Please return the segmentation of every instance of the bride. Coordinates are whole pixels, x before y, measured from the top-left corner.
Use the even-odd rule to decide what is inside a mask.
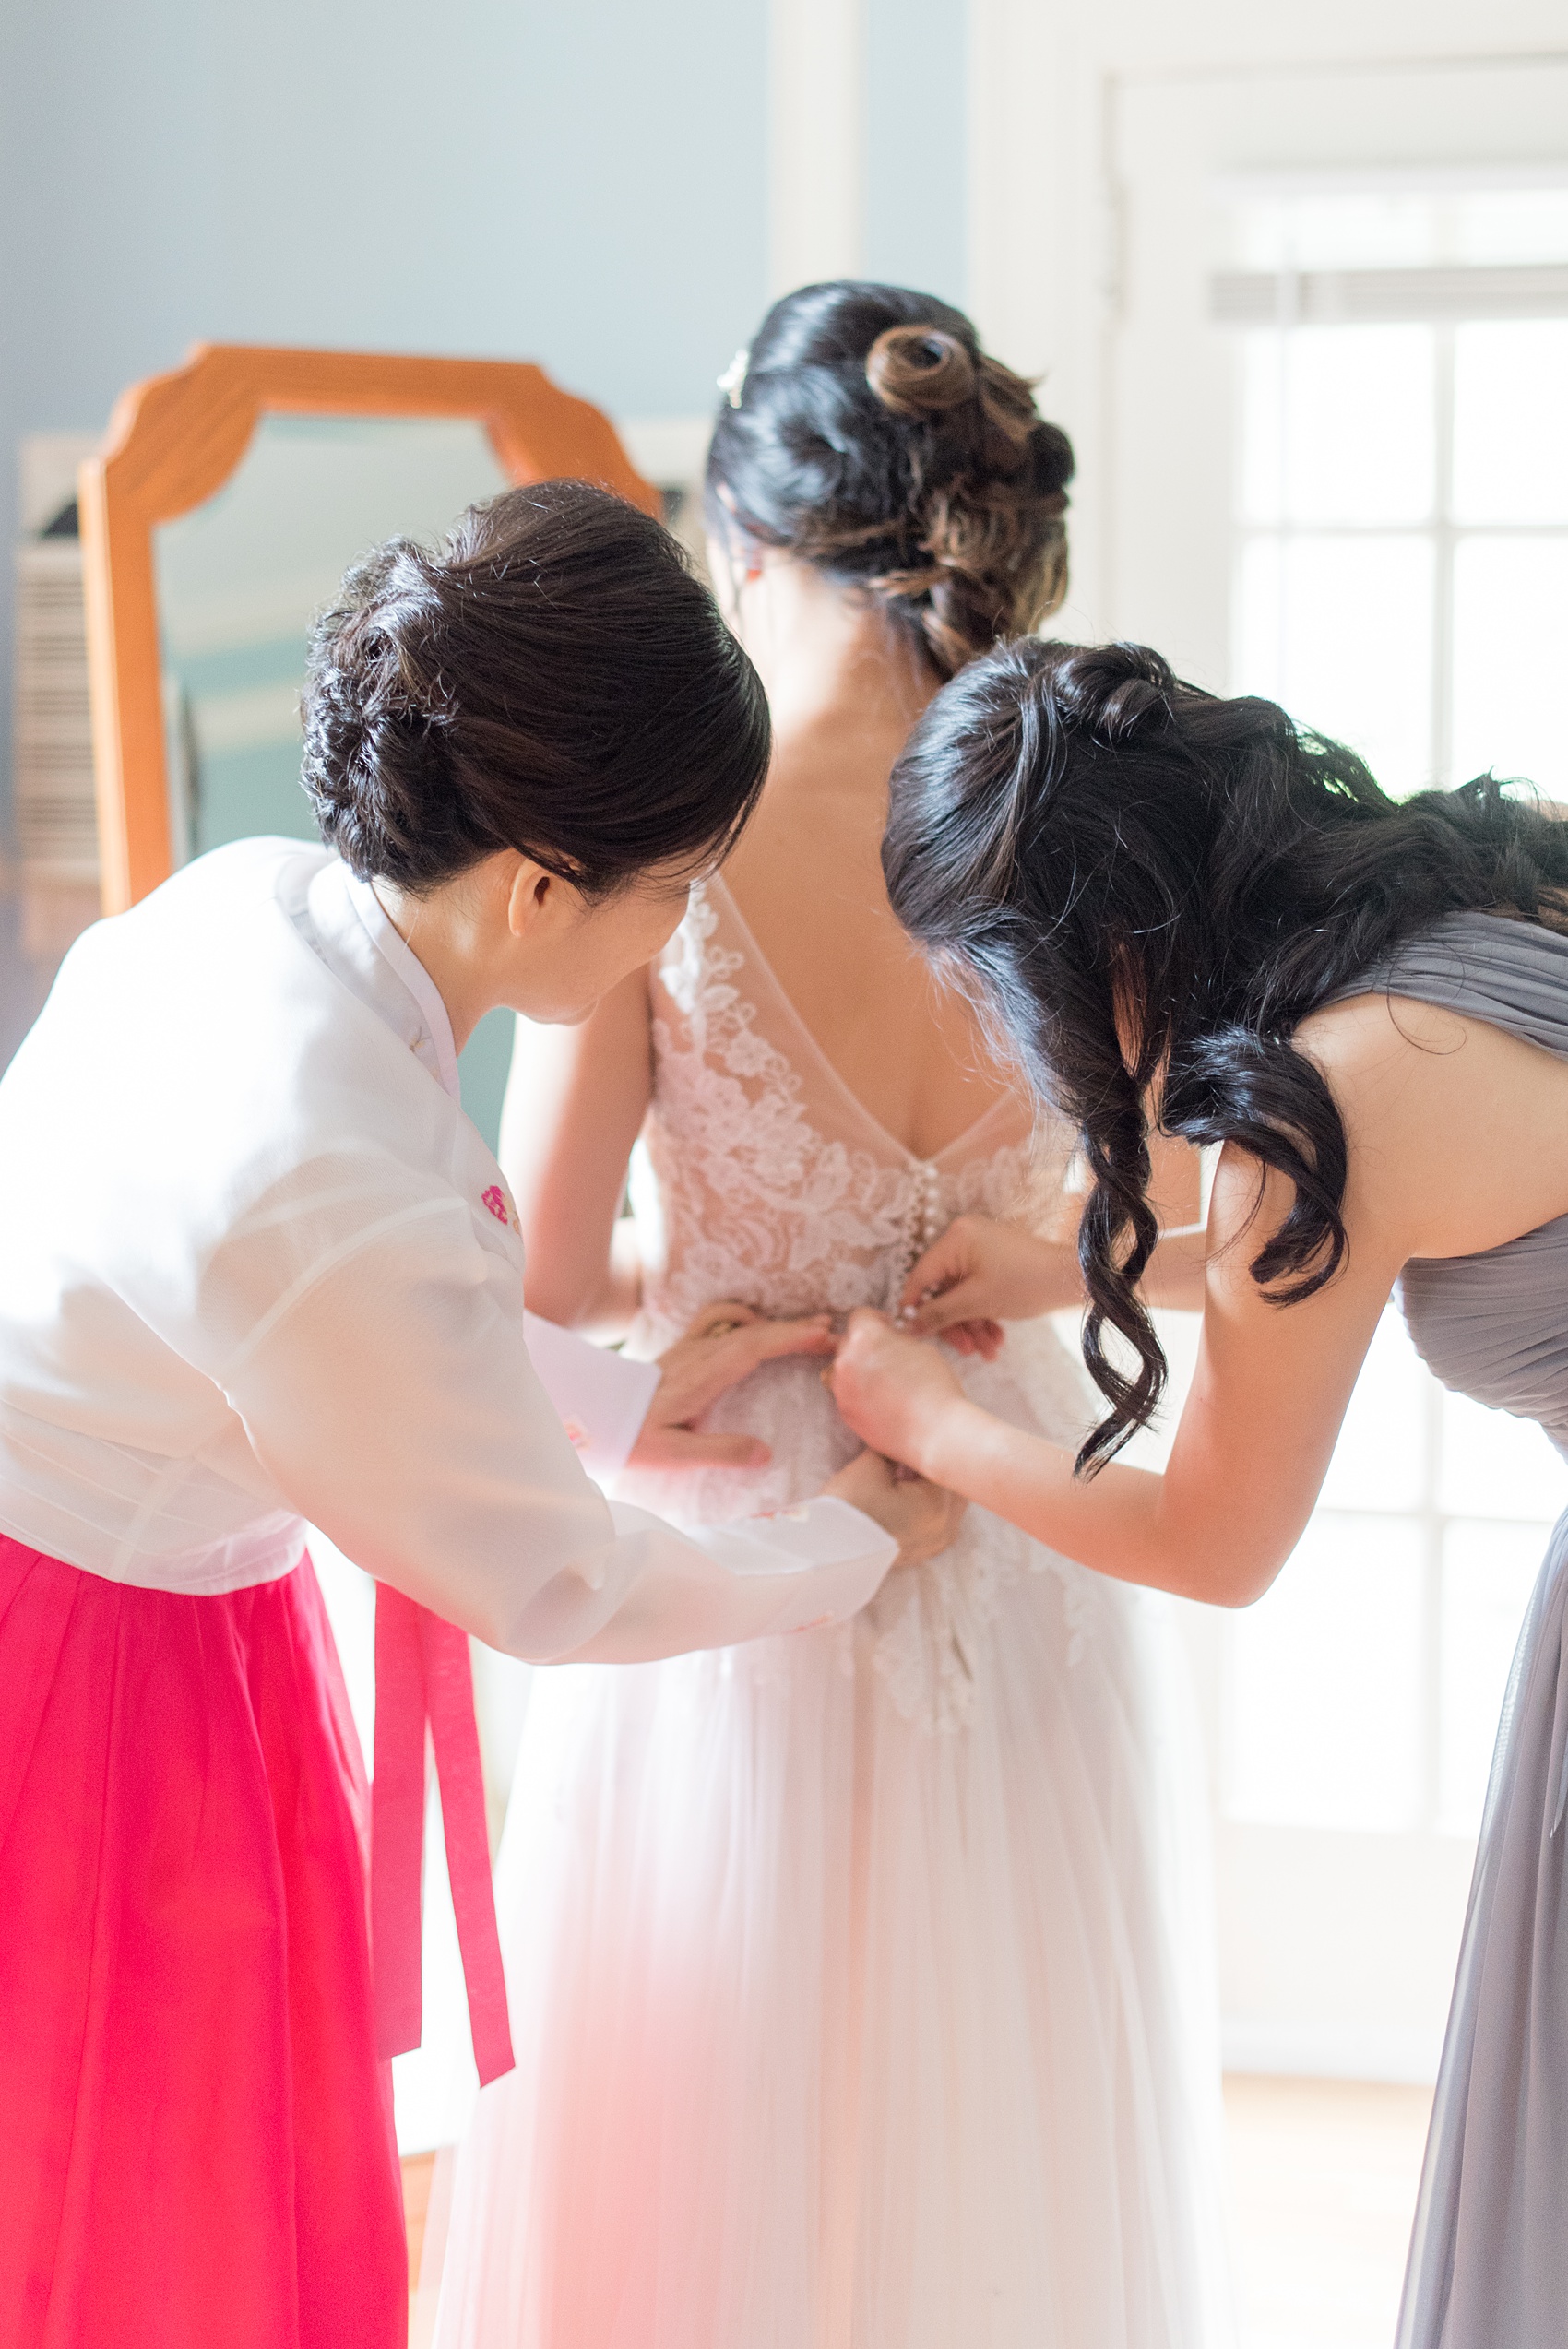
[[[899,1573],[853,1623],[646,1667],[560,1668],[536,1677],[497,1880],[518,2069],[483,2092],[458,2164],[437,2332],[441,2349],[1215,2349],[1228,2328],[1215,2222],[1217,2069],[1205,2035],[1201,1871],[1182,1868],[1182,1742],[1158,1603],[1062,1560],[979,1508],[943,1555]],[[877,859],[892,760],[940,682],[1002,635],[1032,626],[1063,594],[1069,445],[956,310],[913,292],[845,282],[807,288],[778,303],[727,381],[709,466],[709,538],[719,595],[770,692],[777,753],[760,809],[724,873],[698,887],[671,948],[576,1030],[523,1031],[503,1148],[527,1233],[530,1306],[652,1354],[719,1298],[718,1321],[893,1304],[917,1255],[960,1213],[1060,1222],[1072,1135],[1034,1119],[956,996],[935,993],[889,911]],[[856,1450],[811,1363],[774,1362],[715,1408],[730,1465],[624,1479],[625,1494],[693,1524],[795,1505]],[[1076,1365],[1043,1322],[959,1332],[965,1383],[987,1409],[1072,1443],[1093,1418]]]

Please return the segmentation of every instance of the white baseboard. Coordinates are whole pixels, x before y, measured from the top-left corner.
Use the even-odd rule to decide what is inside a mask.
[[[1435,2082],[1443,2033],[1420,2026],[1292,2022],[1285,2019],[1227,2017],[1222,2027],[1223,2065],[1228,2071],[1284,2077],[1324,2078],[1427,2085]]]

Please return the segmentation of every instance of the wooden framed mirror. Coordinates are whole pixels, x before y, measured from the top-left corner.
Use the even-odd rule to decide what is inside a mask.
[[[215,532],[196,530],[177,552],[158,544],[179,518],[211,510],[225,490],[279,545],[291,519],[277,492],[287,454],[262,444],[283,419],[317,444],[295,469],[304,515],[321,519],[324,484],[365,475],[368,457],[408,484],[407,504],[344,495],[336,528],[315,530],[321,545],[292,584],[303,657],[303,623],[355,552],[398,529],[419,537],[445,527],[470,499],[508,484],[568,476],[599,481],[657,514],[659,492],[636,472],[608,419],[590,404],[564,392],[534,363],[198,344],[182,367],[129,387],[116,405],[103,448],[80,468],[79,498],[103,911],[119,912],[155,888],[186,855],[212,842],[182,814],[178,715],[170,711],[170,599],[200,615],[223,610],[223,585],[214,575]],[[412,469],[396,430],[415,419],[448,427]],[[321,445],[349,419],[361,437]],[[200,645],[200,628],[186,626],[186,642]],[[244,469],[249,477],[243,498],[235,482]]]

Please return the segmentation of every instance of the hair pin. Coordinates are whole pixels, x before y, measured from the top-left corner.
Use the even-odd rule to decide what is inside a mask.
[[[737,350],[729,366],[717,379],[717,386],[726,397],[731,407],[737,409],[741,405],[749,362],[749,347],[743,346]]]

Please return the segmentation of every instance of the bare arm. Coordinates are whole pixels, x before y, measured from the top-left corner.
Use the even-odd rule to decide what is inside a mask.
[[[1350,1169],[1343,1211],[1350,1252],[1340,1275],[1313,1299],[1286,1308],[1271,1304],[1251,1277],[1250,1263],[1288,1206],[1288,1186],[1271,1177],[1259,1198],[1256,1165],[1229,1149],[1222,1155],[1211,1204],[1202,1338],[1195,1377],[1163,1476],[1112,1464],[1092,1479],[1075,1479],[1065,1451],[996,1421],[967,1401],[940,1356],[871,1315],[855,1316],[834,1377],[841,1411],[864,1439],[1102,1572],[1220,1603],[1245,1604],[1265,1590],[1295,1544],[1314,1504],[1353,1384],[1395,1278],[1409,1257],[1460,1255],[1491,1248],[1568,1210],[1568,1067],[1518,1039],[1409,1002],[1366,998],[1320,1013],[1302,1034],[1333,1086],[1346,1123]]]
[[[652,1079],[647,975],[639,970],[612,991],[578,1027],[537,1026],[520,1018],[503,1111],[499,1156],[516,1196],[527,1257],[526,1286],[529,1308],[550,1321],[608,1336],[621,1335],[636,1311],[641,1280],[628,1226],[617,1230],[630,1155],[649,1104]]]
[[[901,1317],[917,1335],[945,1335],[959,1352],[995,1355],[1003,1339],[1002,1322],[1027,1319],[1083,1305],[1085,1294],[1075,1243],[1043,1239],[1024,1228],[976,1216],[959,1216],[918,1262],[909,1276],[901,1300]],[[1146,1304],[1201,1312],[1207,1247],[1206,1233],[1200,1228],[1160,1238],[1140,1287]]]
[[[958,1352],[994,1355],[1002,1343],[1001,1321],[1028,1318],[1081,1305],[1085,1299],[1075,1230],[1079,1202],[1068,1192],[1051,1237],[980,1216],[959,1216],[912,1268],[900,1301],[906,1322],[919,1335],[946,1334]],[[1187,1143],[1158,1134],[1151,1138],[1150,1201],[1162,1232],[1140,1287],[1146,1303],[1199,1312],[1203,1308],[1206,1235],[1202,1226],[1199,1153]]]
[[[1194,1381],[1164,1475],[1112,1463],[1090,1479],[1075,1477],[1072,1453],[997,1419],[968,1401],[938,1354],[868,1314],[854,1317],[833,1379],[841,1411],[861,1438],[1015,1523],[1055,1548],[1106,1574],[1224,1605],[1247,1604],[1265,1589],[1297,1541],[1313,1505],[1361,1361],[1398,1266],[1360,1250],[1357,1265],[1316,1298],[1289,1310],[1269,1305],[1246,1269],[1270,1223],[1284,1214],[1283,1184],[1269,1185],[1262,1213],[1235,1245],[1256,1194],[1256,1168],[1234,1158],[1217,1183],[1211,1216],[1221,1227],[1206,1269],[1203,1335]]]
[[[578,1027],[539,1027],[520,1019],[502,1117],[501,1158],[517,1198],[526,1252],[525,1284],[529,1308],[547,1320],[604,1336],[620,1335],[636,1312],[641,1279],[634,1251],[617,1245],[632,1229],[619,1216],[628,1161],[650,1099],[652,1078],[647,975],[638,971],[603,1000]],[[767,1445],[742,1433],[700,1430],[694,1425],[713,1400],[766,1358],[830,1349],[826,1316],[772,1323],[742,1304],[724,1301],[704,1317],[725,1335],[705,1335],[702,1323],[662,1356],[663,1379],[632,1458],[644,1465],[765,1465],[771,1457]],[[895,1535],[906,1561],[932,1554],[951,1540],[960,1511],[947,1492],[896,1479],[886,1463],[864,1453],[830,1479],[826,1493],[847,1501]]]

